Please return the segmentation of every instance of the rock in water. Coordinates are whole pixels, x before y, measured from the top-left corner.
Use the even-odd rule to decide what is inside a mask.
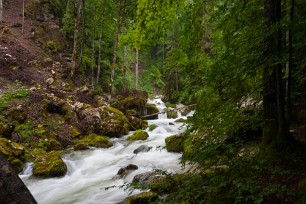
[[[141,152],[147,152],[151,150],[153,148],[146,145],[142,145],[140,146],[132,152],[135,154],[137,154]]]
[[[0,169],[0,203],[6,204],[13,203],[20,203],[35,204],[37,203],[34,198],[31,194],[30,192],[21,180],[18,175],[13,169],[10,165],[5,157],[0,153],[0,164],[1,162]]]

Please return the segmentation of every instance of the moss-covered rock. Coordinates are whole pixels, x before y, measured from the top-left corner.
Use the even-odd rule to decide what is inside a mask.
[[[159,109],[153,104],[147,104],[146,107],[147,111],[147,115],[151,115],[147,117],[145,118],[149,120],[152,119],[158,119],[158,117]]]
[[[187,122],[187,120],[183,118],[180,118],[174,121],[175,122],[179,123],[183,123]]]
[[[108,137],[103,136],[95,134],[92,133],[85,137],[78,140],[74,146],[75,151],[76,150],[80,150],[89,149],[89,147],[106,148],[111,147],[113,144],[110,142]]]
[[[181,135],[176,135],[170,136],[165,139],[166,147],[167,151],[170,152],[183,152],[184,150],[184,142],[186,138],[185,137],[183,134],[179,134]]]
[[[149,127],[149,131],[152,131],[158,127],[156,124],[151,124]]]
[[[158,194],[153,192],[142,192],[142,193],[135,195],[129,197],[125,202],[125,204],[148,204],[153,202],[157,200],[158,198]]]
[[[137,130],[133,133],[134,134],[130,136],[126,139],[131,140],[145,140],[149,137],[148,133],[142,130]]]
[[[119,137],[123,135],[128,133],[129,128],[129,124],[128,120],[121,111],[118,110],[114,108],[106,106],[102,106],[104,107],[86,109],[81,112],[80,116],[84,123],[84,132],[90,133],[94,133],[111,137]]]
[[[122,104],[124,108],[125,111],[130,110],[136,110],[139,116],[141,116],[145,115],[146,111],[146,106],[148,98],[148,96],[146,92],[139,91],[135,91],[135,92],[128,94],[130,95],[122,100]]]
[[[177,112],[175,110],[169,109],[167,109],[165,110],[167,114],[167,118],[172,119],[170,118],[174,119],[172,118],[177,118],[178,116]]]
[[[14,132],[15,126],[14,124],[4,123],[5,122],[0,122],[0,136],[2,136],[6,138],[11,139],[12,137],[12,133]]]
[[[14,123],[21,123],[25,122],[26,118],[27,120],[27,115],[25,110],[24,110],[25,108],[23,106],[19,105],[20,106],[15,106],[11,108],[7,111],[7,115],[11,122],[12,121]]]
[[[52,177],[56,177],[63,176],[65,175],[67,171],[67,167],[57,152],[53,151],[50,152],[44,155],[39,156],[35,159],[33,169],[33,174],[34,176],[47,177],[45,178]]]
[[[128,119],[130,124],[130,130],[144,129],[147,128],[148,124],[148,122],[137,117],[133,116],[127,116]]]
[[[60,142],[53,138],[44,138],[40,139],[40,140],[38,144],[38,147],[40,147],[47,151],[60,150],[64,149],[63,148]]]

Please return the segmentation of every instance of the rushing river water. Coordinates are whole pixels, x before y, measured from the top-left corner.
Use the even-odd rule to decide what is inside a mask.
[[[139,141],[127,142],[126,139],[131,133],[121,138],[110,139],[114,143],[113,147],[106,149],[94,149],[82,151],[74,151],[68,154],[63,155],[62,157],[68,168],[67,174],[63,177],[59,178],[41,179],[32,177],[32,168],[33,164],[28,163],[20,176],[31,192],[39,204],[70,204],[74,203],[91,204],[102,204],[119,203],[129,196],[123,189],[117,188],[111,188],[105,191],[105,187],[122,185],[126,182],[131,182],[134,176],[138,174],[150,171],[154,169],[161,169],[170,172],[179,172],[183,170],[179,163],[179,159],[182,155],[178,153],[170,153],[165,150],[165,137],[184,131],[181,123],[176,123],[174,119],[167,119],[166,114],[160,114],[158,119],[148,121],[149,125],[156,124],[158,127],[152,131],[146,130],[149,134],[149,138],[144,141]],[[120,168],[125,167],[130,164],[138,165],[138,170],[133,171],[124,178],[119,178],[115,176]],[[132,152],[143,144],[153,148],[148,152],[141,152],[136,155]],[[148,102],[153,103],[162,111],[165,107],[164,103],[159,98]],[[139,191],[134,191],[134,193],[139,193]]]

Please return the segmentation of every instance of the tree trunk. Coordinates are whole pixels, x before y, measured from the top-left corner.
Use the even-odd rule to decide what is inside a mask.
[[[0,24],[2,22],[3,18],[3,2],[4,1],[0,0]]]
[[[290,125],[291,121],[291,84],[292,72],[293,64],[292,51],[293,53],[292,46],[292,26],[294,14],[294,0],[290,0],[292,1],[289,1],[290,7],[289,19],[288,34],[287,44],[288,48],[288,60],[286,68],[287,75],[286,92],[286,119],[288,123],[288,127]]]
[[[110,86],[109,91],[110,95],[112,93],[114,78],[115,69],[117,56],[118,44],[119,29],[120,23],[120,13],[121,1],[119,0],[118,1],[117,16],[116,29],[114,45],[114,51],[112,63],[111,69],[111,73]]]
[[[81,28],[80,45],[80,51],[79,58],[78,62],[79,60],[77,67],[80,67],[82,64],[83,57],[84,43],[84,39],[85,23],[85,0],[83,0],[82,5],[83,5],[81,11],[81,17],[82,21]]]
[[[93,33],[92,44],[92,63],[91,67],[92,73],[91,72],[92,76],[92,86],[94,89],[94,68],[95,52],[95,40],[96,24],[96,8],[95,6],[94,15],[94,26],[93,31],[94,29]]]
[[[0,203],[6,204],[13,203],[18,203],[35,204],[37,203],[32,195],[25,185],[14,170],[7,160],[5,156],[0,153]]]
[[[101,27],[99,41],[99,47],[98,62],[97,74],[96,79],[96,83],[98,86],[99,82],[100,75],[101,69],[101,63],[102,47],[103,31],[103,23],[104,11],[104,7],[102,9],[102,12],[100,24]],[[106,6],[105,5],[105,0],[103,2],[103,6]]]
[[[138,68],[139,70],[139,51],[140,50],[136,49],[135,58],[135,90],[138,90],[138,77],[139,73],[137,72],[139,72]]]
[[[284,100],[282,83],[282,66],[280,61],[281,49],[281,31],[279,27],[278,29],[265,38],[265,43],[264,52],[265,60],[265,64],[263,74],[263,98],[264,128],[263,142],[267,145],[274,143],[278,143],[284,141],[285,137],[287,134],[287,125],[285,117]],[[281,0],[264,0],[264,20],[266,32],[269,33],[280,22],[281,14]]]
[[[126,69],[127,47],[125,44],[123,47],[123,69],[122,67],[123,75],[123,91],[125,94],[126,90]],[[123,18],[124,24],[124,34],[125,36],[127,32],[126,15],[127,15],[126,0],[124,0],[124,20]]]
[[[76,15],[75,19],[74,32],[73,52],[72,53],[72,67],[69,76],[69,78],[72,78],[74,75],[77,69],[77,53],[78,41],[79,27],[81,15],[82,4],[83,2],[82,0],[78,0],[77,7]]]

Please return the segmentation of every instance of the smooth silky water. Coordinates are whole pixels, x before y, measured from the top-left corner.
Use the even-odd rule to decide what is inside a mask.
[[[177,119],[167,119],[166,114],[159,114],[159,119],[148,121],[149,125],[156,124],[158,127],[152,131],[146,130],[150,137],[144,141],[137,141],[129,142],[125,139],[134,132],[131,132],[124,137],[111,139],[114,145],[113,147],[105,149],[93,149],[82,151],[73,151],[69,154],[61,155],[68,168],[68,172],[64,177],[44,179],[32,177],[32,171],[33,163],[27,163],[23,172],[19,175],[31,192],[39,204],[70,204],[74,203],[91,204],[102,204],[121,203],[129,194],[121,188],[110,188],[107,190],[104,189],[111,186],[120,186],[127,182],[131,182],[135,175],[157,169],[161,169],[173,173],[181,172],[184,170],[179,163],[181,154],[167,152],[165,148],[165,137],[177,134],[184,131],[185,127],[180,123],[173,122]],[[133,171],[124,178],[118,178],[116,175],[119,169],[129,164],[133,164],[138,166],[138,170]],[[132,152],[143,144],[153,148],[148,152],[141,152],[136,155]],[[164,103],[159,99],[149,100],[149,103],[155,103],[161,112],[165,107]],[[133,194],[140,193],[136,189]],[[183,118],[179,113],[179,117]]]

